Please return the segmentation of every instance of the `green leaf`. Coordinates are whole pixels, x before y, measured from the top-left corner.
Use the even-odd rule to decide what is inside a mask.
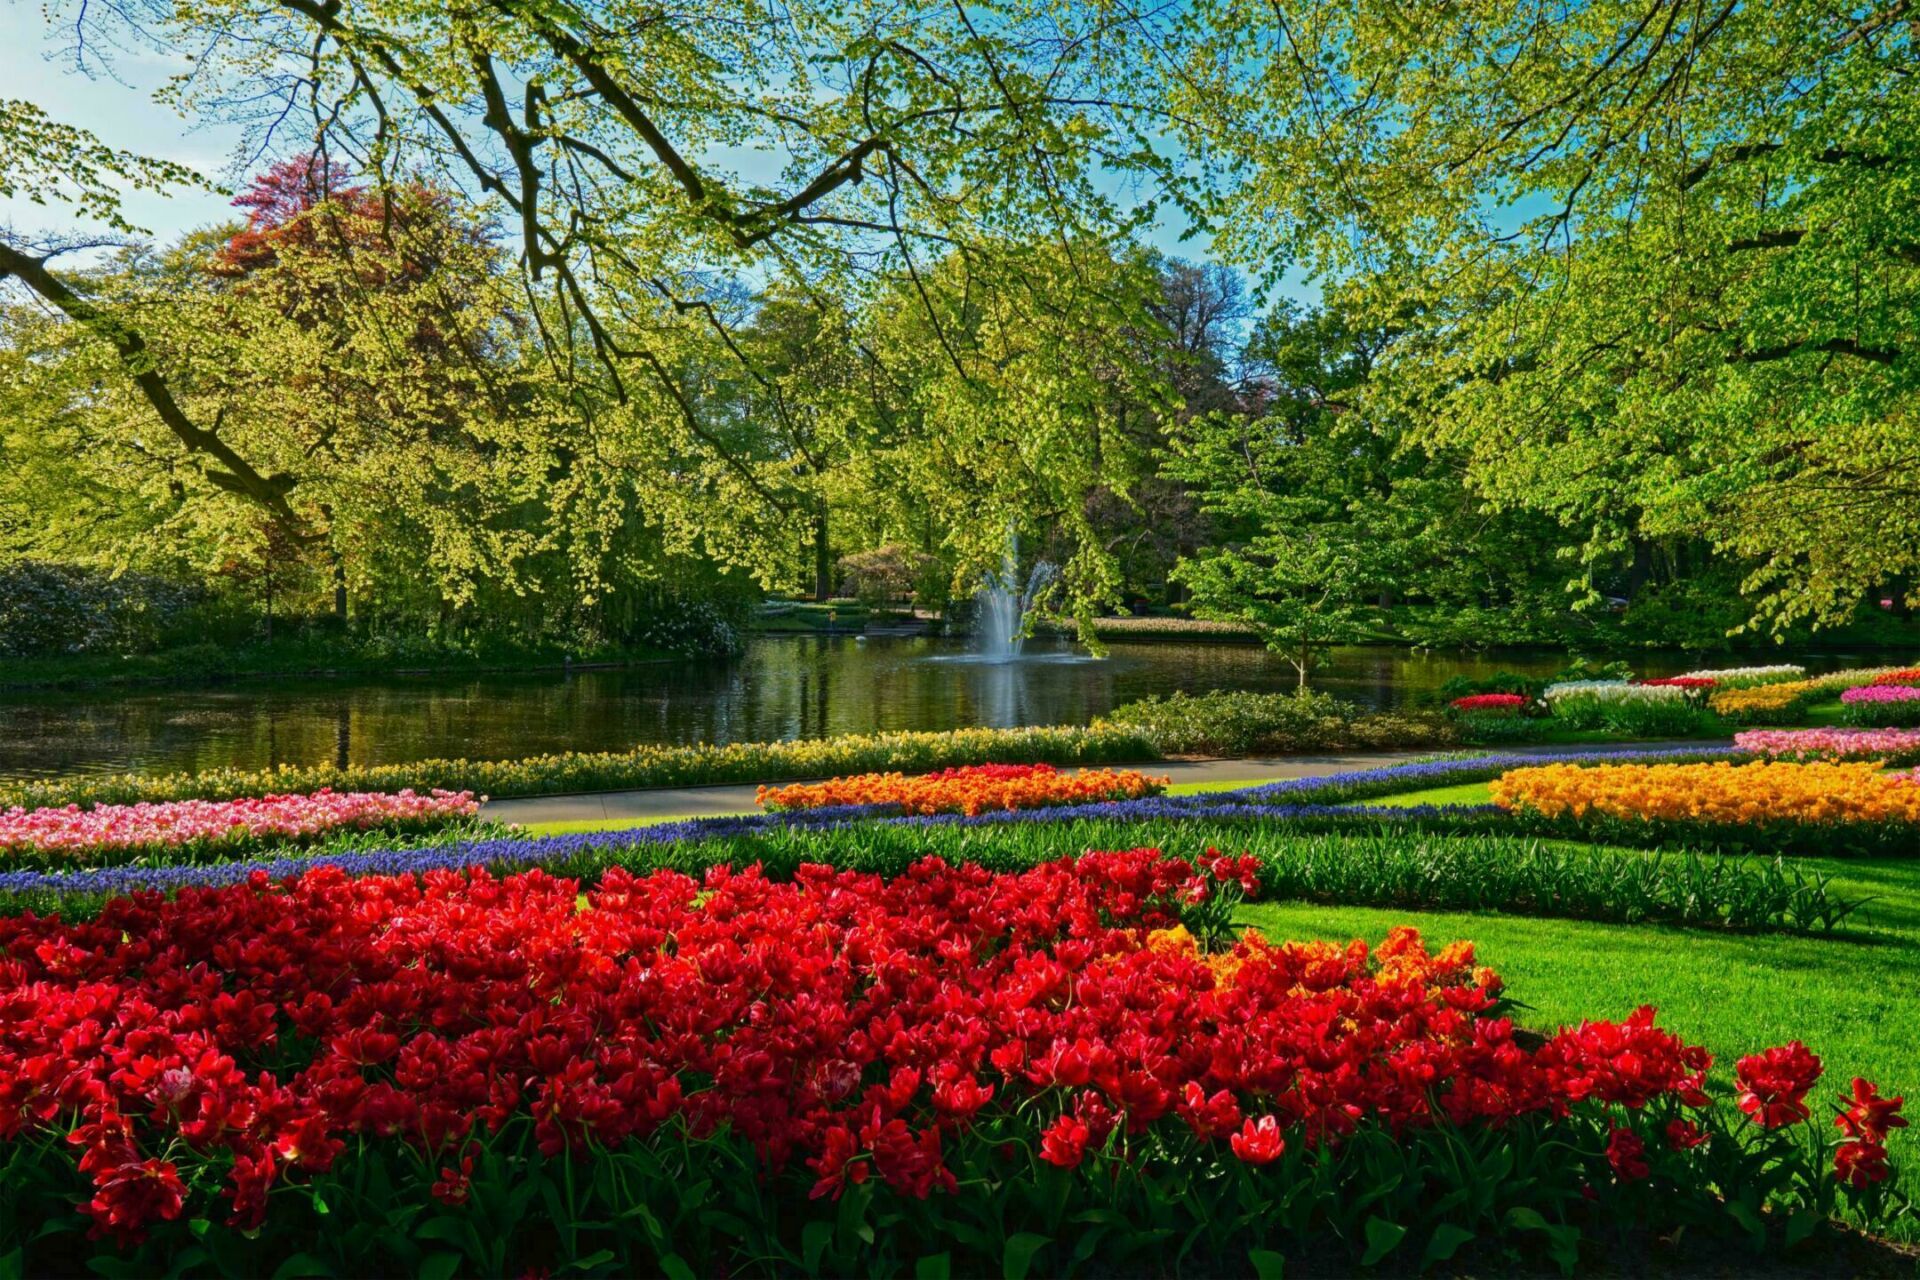
[[[430,1253],[420,1264],[416,1273],[418,1280],[451,1280],[458,1272],[463,1258],[458,1254],[442,1250]]]
[[[950,1280],[952,1265],[951,1254],[944,1252],[939,1254],[925,1255],[918,1259],[915,1266],[915,1280]]]
[[[660,1268],[663,1275],[669,1280],[697,1280],[695,1274],[689,1265],[676,1254],[668,1254],[660,1257]]]
[[[1565,1276],[1572,1276],[1580,1260],[1580,1234],[1577,1228],[1569,1224],[1548,1227],[1549,1245],[1549,1254]]]
[[[1822,1223],[1824,1217],[1817,1211],[1810,1208],[1804,1208],[1788,1217],[1785,1230],[1785,1244],[1790,1248],[1803,1242],[1812,1236]]]
[[[1362,1266],[1371,1267],[1377,1264],[1395,1249],[1407,1234],[1405,1227],[1387,1221],[1377,1216],[1369,1216],[1363,1229],[1367,1247],[1361,1259]]]
[[[1516,1206],[1509,1209],[1505,1217],[1505,1222],[1508,1229],[1518,1231],[1549,1231],[1551,1226],[1543,1215],[1536,1210],[1525,1206]]]
[[[296,1280],[300,1278],[329,1277],[335,1274],[332,1268],[322,1260],[306,1253],[297,1253],[284,1260],[273,1273],[273,1280]]]
[[[802,1254],[804,1270],[809,1274],[817,1274],[821,1260],[835,1233],[833,1223],[823,1220],[815,1220],[807,1223],[802,1233]]]
[[[1284,1255],[1270,1250],[1260,1249],[1250,1249],[1247,1256],[1257,1280],[1284,1280],[1285,1264]]]
[[[1423,1270],[1435,1262],[1443,1262],[1451,1258],[1460,1247],[1475,1238],[1474,1233],[1452,1223],[1442,1223],[1436,1226],[1423,1253],[1421,1265]]]
[[[1752,1207],[1739,1201],[1729,1201],[1726,1206],[1728,1214],[1748,1232],[1750,1241],[1756,1250],[1764,1248],[1766,1241],[1766,1229],[1764,1223]]]
[[[1033,1233],[1018,1233],[1009,1239],[1004,1247],[1002,1268],[1003,1280],[1025,1280],[1037,1252],[1052,1242],[1051,1238]]]
[[[473,1228],[465,1220],[449,1215],[441,1215],[419,1225],[413,1232],[415,1239],[439,1241],[456,1245],[464,1248],[475,1240]]]

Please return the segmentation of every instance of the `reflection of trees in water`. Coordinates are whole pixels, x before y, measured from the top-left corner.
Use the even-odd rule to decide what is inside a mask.
[[[960,641],[825,638],[757,639],[740,661],[648,665],[621,670],[359,683],[253,679],[205,689],[104,689],[0,699],[0,775],[47,774],[80,770],[258,768],[284,763],[381,763],[437,756],[508,758],[555,751],[622,749],[636,744],[745,741],[885,730],[1084,722],[1123,702],[1150,694],[1223,688],[1288,690],[1294,677],[1257,646],[1116,644],[1111,660],[1092,663],[952,664],[927,659],[965,650]],[[1315,687],[1358,702],[1387,706],[1458,674],[1484,675],[1503,669],[1549,674],[1565,662],[1561,654],[1422,654],[1382,649],[1335,650],[1313,680]],[[1686,655],[1657,655],[1636,660],[1651,675],[1687,669]]]

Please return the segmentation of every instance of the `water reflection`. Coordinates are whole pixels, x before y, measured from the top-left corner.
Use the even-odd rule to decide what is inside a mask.
[[[928,638],[758,638],[739,661],[656,664],[620,670],[457,678],[408,678],[367,682],[256,680],[198,689],[151,687],[23,695],[0,699],[0,776],[27,776],[76,771],[200,769],[224,765],[257,768],[286,763],[384,763],[435,756],[514,757],[551,751],[617,749],[638,743],[767,740],[885,730],[1086,722],[1122,702],[1155,693],[1232,688],[1284,690],[1294,686],[1292,669],[1260,648],[1222,645],[1116,644],[1107,660],[1077,662],[1068,646],[1031,641],[1025,660],[1001,664],[962,661],[964,643]],[[1315,674],[1314,687],[1379,708],[1409,701],[1455,674],[1484,675],[1503,668],[1549,675],[1565,661],[1560,653],[1423,654],[1384,648],[1337,649]],[[1653,675],[1685,669],[1688,658],[1672,655],[1640,662]]]

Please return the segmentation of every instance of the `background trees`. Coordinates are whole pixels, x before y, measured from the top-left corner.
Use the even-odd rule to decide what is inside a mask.
[[[1196,10],[1190,58],[1169,82],[1177,112],[1215,123],[1204,136],[1242,166],[1212,206],[1223,247],[1246,263],[1296,263],[1320,274],[1342,307],[1394,331],[1374,384],[1430,445],[1459,453],[1474,489],[1502,506],[1540,510],[1578,532],[1589,564],[1636,553],[1639,541],[1701,535],[1738,560],[1775,624],[1846,617],[1864,592],[1911,575],[1916,548],[1906,474],[1912,465],[1919,212],[1903,194],[1914,180],[1920,104],[1911,79],[1915,32],[1907,5],[1682,3],[1677,0],[1595,0],[1546,12],[1511,0],[1472,0],[1417,22],[1400,5],[1216,1]]]
[[[254,588],[270,578],[296,612],[449,637],[496,631],[565,644],[626,645],[676,602],[839,591],[838,564],[877,549],[937,569],[959,594],[999,566],[1009,539],[1062,565],[1058,611],[1169,607],[1253,621],[1287,649],[1382,633],[1427,642],[1720,643],[1759,606],[1783,634],[1840,621],[1915,584],[1914,275],[1912,28],[1903,10],[1590,1],[1547,16],[1510,0],[1473,0],[1416,23],[1398,5],[1206,0],[1175,13],[1076,5],[711,6],[665,14],[619,1],[414,7],[377,0],[126,0],[52,9],[90,53],[116,40],[201,53],[168,99],[189,113],[248,121],[272,159],[239,184],[242,221],[158,245],[12,236],[0,249],[0,554]],[[118,220],[119,186],[196,182],[186,170],[122,154],[27,103],[0,107],[0,190]],[[1142,247],[1166,202],[1198,221],[1216,260],[1187,262]]]

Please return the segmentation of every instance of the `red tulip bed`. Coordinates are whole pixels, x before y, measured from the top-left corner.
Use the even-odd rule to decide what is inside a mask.
[[[753,871],[606,873],[589,886],[536,871],[499,878],[481,870],[353,879],[339,871],[111,900],[93,919],[0,918],[0,1268],[46,1272],[288,1274],[403,1272],[692,1274],[1199,1271],[1275,1274],[1287,1258],[1336,1269],[1516,1258],[1569,1268],[1620,1239],[1731,1237],[1759,1248],[1816,1234],[1843,1205],[1869,1224],[1892,1212],[1883,1141],[1900,1109],[1864,1083],[1821,1091],[1819,1061],[1798,1044],[1764,1050],[1709,1083],[1709,1055],[1658,1028],[1651,1010],[1542,1037],[1515,1031],[1500,981],[1460,942],[1432,952],[1408,929],[1378,947],[1229,940],[1228,916],[1258,885],[1250,858],[1180,859],[1139,850],[1088,854],[1011,874],[927,860],[891,879],[813,866],[780,883]]]

